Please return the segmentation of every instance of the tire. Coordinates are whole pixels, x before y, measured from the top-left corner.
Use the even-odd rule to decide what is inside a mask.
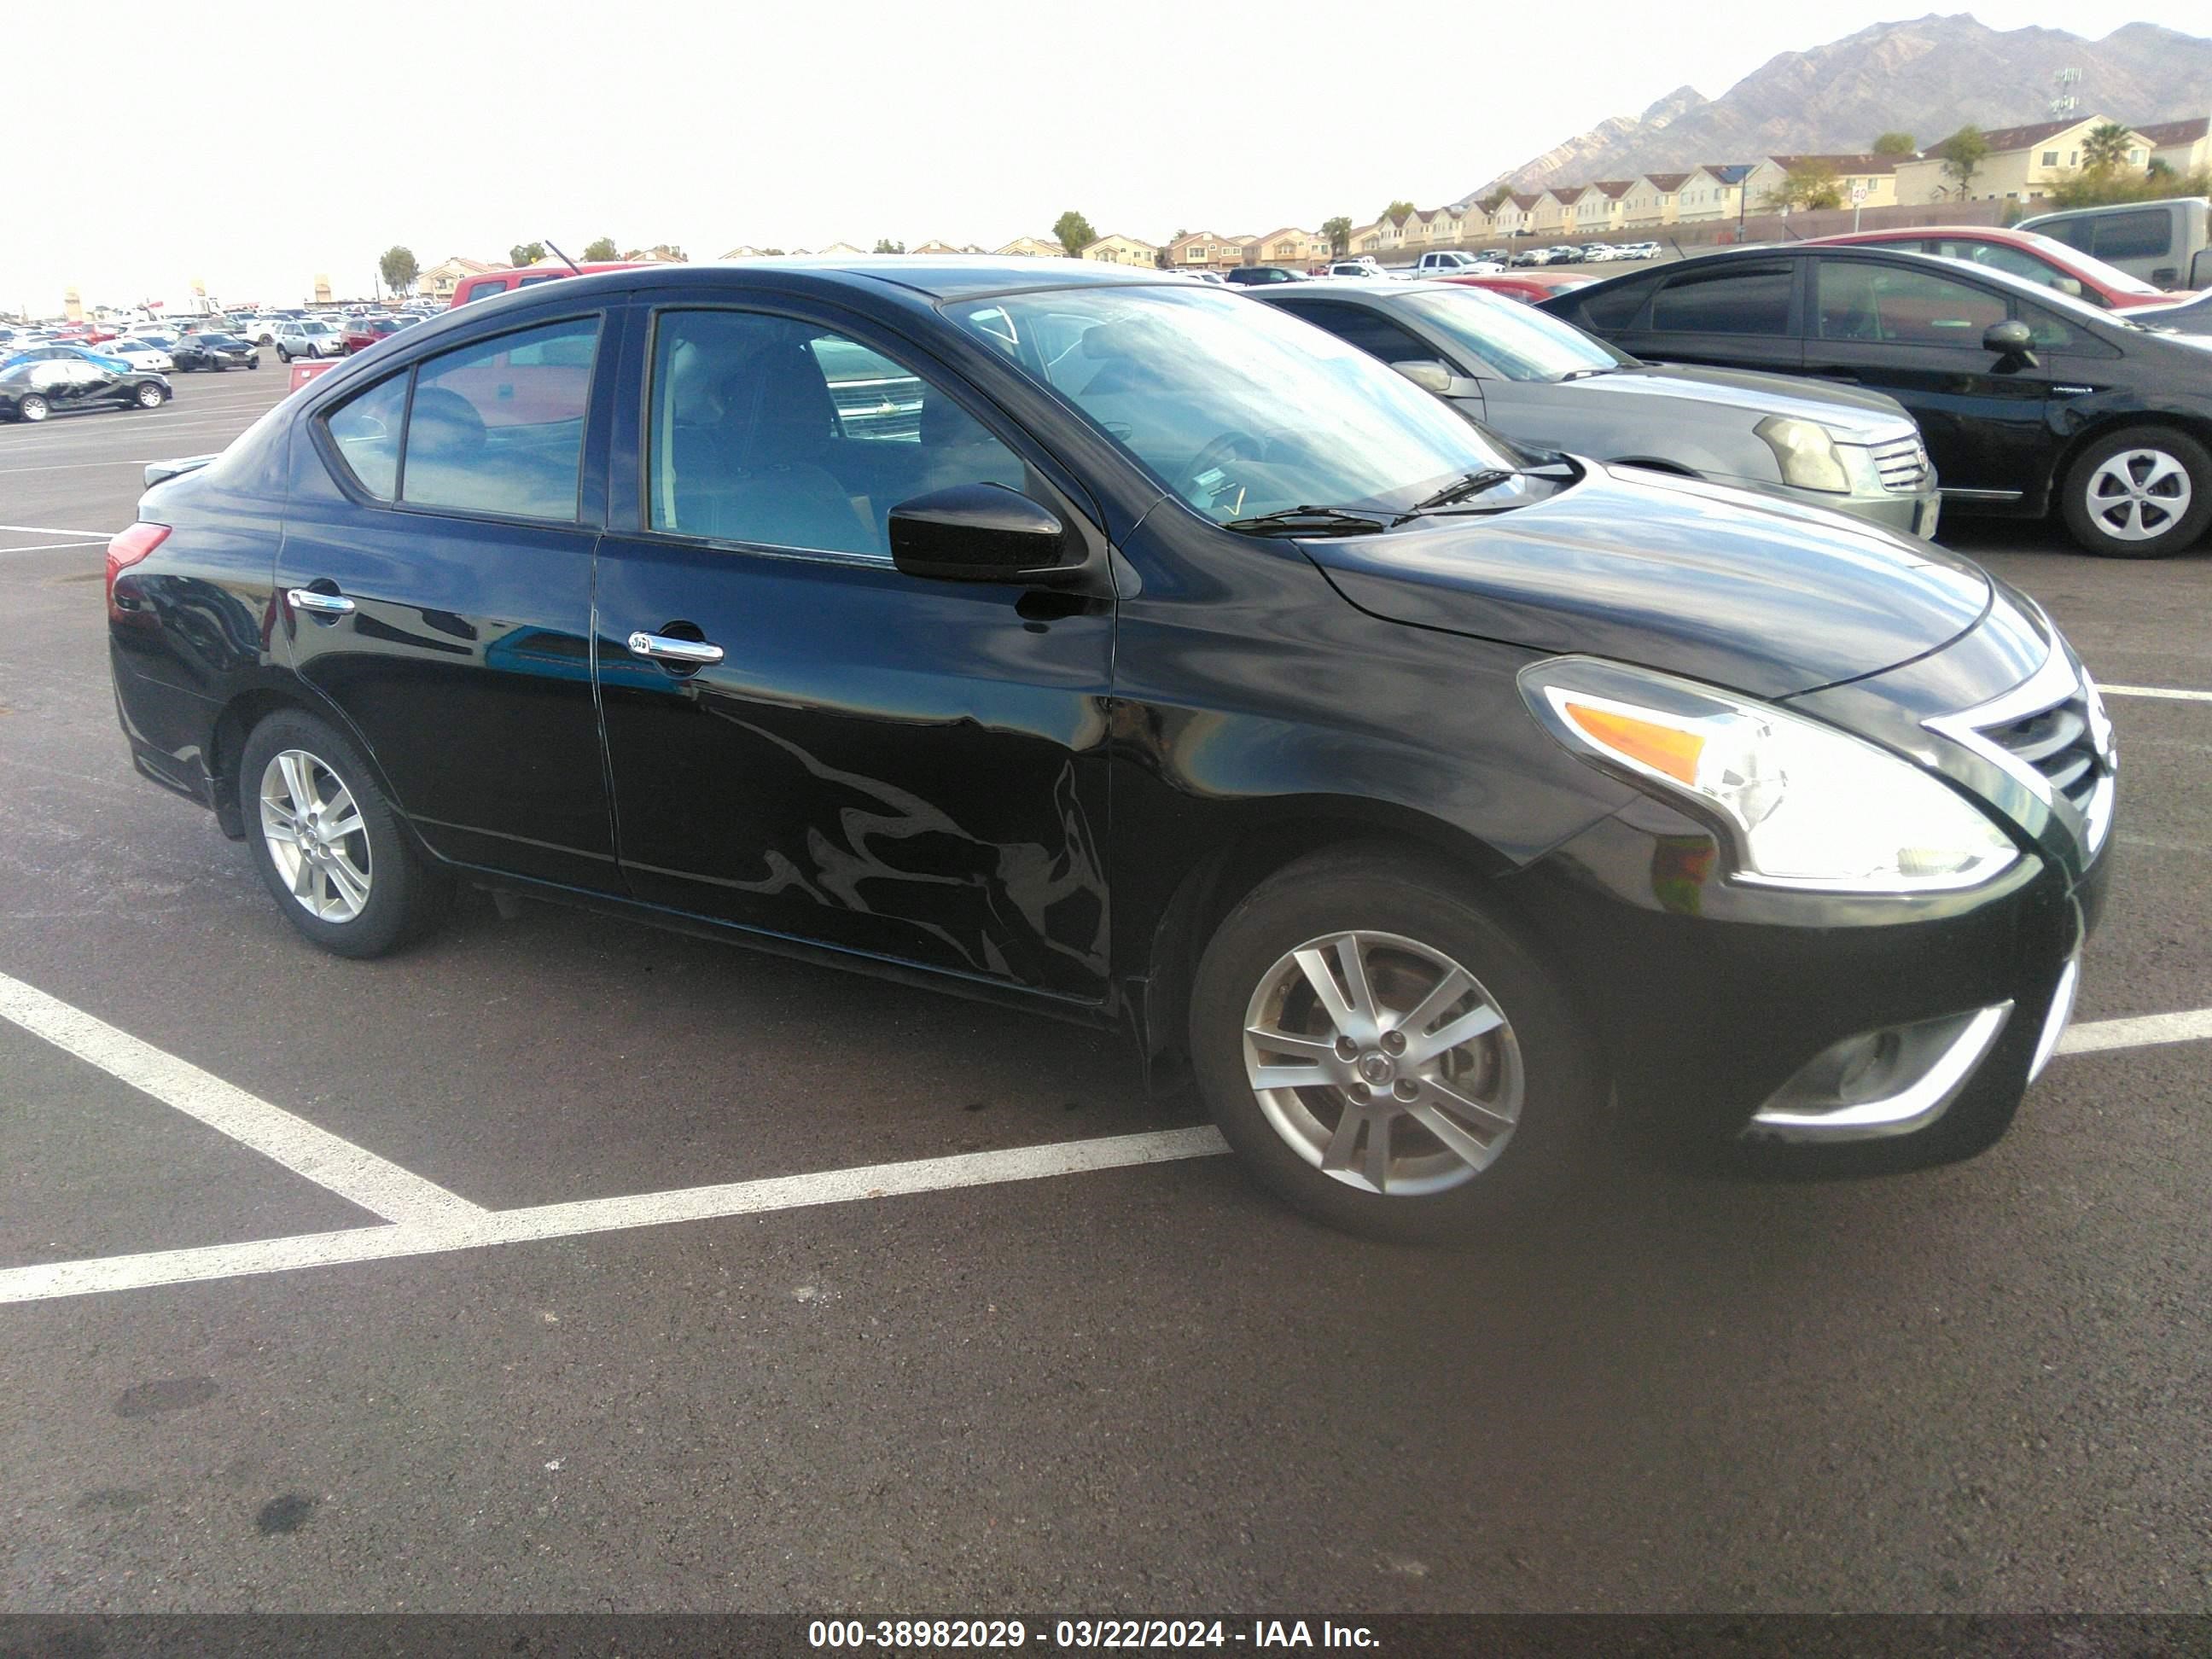
[[[2068,529],[2079,546],[2100,556],[2142,559],[2165,557],[2185,550],[2200,538],[2212,516],[2212,454],[2195,438],[2170,428],[2148,426],[2121,429],[2097,440],[2081,452],[2069,468],[2063,488],[2063,510]]]
[[[1224,918],[1201,956],[1191,997],[1189,1042],[1194,1072],[1217,1125],[1257,1180],[1298,1210],[1343,1230],[1397,1242],[1432,1243],[1507,1236],[1531,1227],[1589,1168],[1598,1146],[1607,1086],[1596,1048],[1549,971],[1469,896],[1469,889],[1448,869],[1411,860],[1395,845],[1341,848],[1299,860],[1261,883]],[[1372,989],[1365,1005],[1381,1015],[1357,1042],[1325,1047],[1326,1034],[1340,1030],[1305,963],[1328,963],[1338,1001],[1358,1007],[1343,966],[1348,940]],[[1419,1024],[1437,1034],[1489,1012],[1501,1020],[1424,1063],[1412,1018],[1455,967],[1468,982]],[[1308,1067],[1332,1080],[1266,1089],[1247,1066]],[[1297,1036],[1324,1045],[1297,1050],[1266,1042],[1247,1030]],[[1375,1123],[1384,1121],[1378,1190]],[[1468,1109],[1472,1101],[1497,1108],[1489,1117]],[[1426,1127],[1435,1121],[1453,1132],[1450,1141]]]
[[[260,366],[260,360],[258,354],[248,360],[246,367],[251,370],[258,370]]]
[[[161,389],[157,386],[149,384],[140,387],[135,396],[135,401],[140,408],[150,410],[160,407],[166,399]]]
[[[451,890],[447,877],[417,852],[355,744],[325,722],[300,710],[275,712],[253,729],[243,750],[237,785],[247,842],[262,879],[289,921],[308,940],[337,955],[361,959],[381,955],[422,932],[443,912]],[[325,829],[354,820],[355,830],[326,842],[313,862],[285,843],[284,821],[304,795],[313,801]],[[343,797],[350,797],[355,811],[346,815]]]
[[[282,363],[289,365],[292,360],[290,353],[283,346],[279,345],[276,347],[276,354]]]
[[[45,421],[51,414],[51,404],[42,394],[28,393],[19,399],[17,406],[17,418],[26,422],[36,422]]]

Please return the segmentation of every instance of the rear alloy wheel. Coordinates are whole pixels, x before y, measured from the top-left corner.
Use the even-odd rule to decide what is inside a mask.
[[[2193,438],[2169,428],[2137,428],[2116,432],[2090,445],[2074,463],[2064,487],[2063,510],[2070,532],[2085,550],[2106,556],[2154,559],[2181,552],[2198,539],[2212,514],[2212,455]]]
[[[1224,921],[1201,960],[1192,999],[1192,1059],[1222,1133],[1264,1184],[1306,1212],[1348,1230],[1404,1241],[1440,1241],[1528,1227],[1587,1165],[1605,1094],[1590,1044],[1545,969],[1468,899],[1462,882],[1409,864],[1401,848],[1347,848],[1298,861],[1258,886]]]
[[[51,412],[49,403],[44,396],[33,393],[26,395],[18,401],[17,410],[18,418],[25,422],[34,422],[45,421]]]
[[[359,957],[380,955],[416,932],[443,907],[444,877],[420,858],[353,744],[326,724],[301,712],[283,710],[256,726],[246,744],[239,771],[240,797],[256,865],[287,919],[308,939],[339,955]]]
[[[136,394],[136,400],[141,408],[149,410],[158,408],[164,401],[164,395],[160,386],[150,383],[139,387]]]

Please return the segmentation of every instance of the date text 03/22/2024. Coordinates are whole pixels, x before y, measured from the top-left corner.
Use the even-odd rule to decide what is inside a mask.
[[[1279,1650],[1367,1649],[1380,1644],[1369,1626],[1299,1619],[1237,1621],[1224,1620],[1061,1619],[1051,1620],[833,1620],[809,1621],[808,1646],[818,1650],[1017,1649],[1034,1642],[1061,1650],[1121,1650],[1247,1647]]]

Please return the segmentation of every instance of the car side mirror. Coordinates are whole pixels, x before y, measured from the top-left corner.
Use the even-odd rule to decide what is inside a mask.
[[[1070,539],[1060,519],[1050,510],[1018,491],[993,483],[960,484],[911,499],[893,507],[889,517],[889,538],[894,566],[903,574],[932,580],[1020,584],[1033,586],[1065,586],[1082,580],[1084,562],[1066,560]]]
[[[2076,298],[2081,297],[2083,293],[2082,285],[2079,280],[2069,276],[2060,276],[2054,279],[2051,285],[2057,291]]]
[[[1450,391],[1455,377],[1449,368],[1439,360],[1407,360],[1393,362],[1389,366],[1403,377],[1423,390],[1437,395],[1447,395]]]
[[[2033,335],[2027,325],[2017,319],[1993,324],[1985,331],[1982,343],[1984,349],[2002,357],[2017,359],[2032,367],[2034,363]]]

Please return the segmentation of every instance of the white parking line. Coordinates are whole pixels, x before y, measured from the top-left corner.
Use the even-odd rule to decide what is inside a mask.
[[[155,1098],[180,1110],[368,1211],[394,1222],[431,1222],[483,1215],[482,1207],[16,979],[0,974],[0,1016]]]
[[[1218,1155],[1229,1149],[1212,1127],[1146,1133],[489,1212],[15,979],[0,974],[0,1016],[252,1146],[396,1224],[233,1244],[51,1263],[0,1271],[0,1304],[261,1274],[315,1267],[460,1250],[1049,1177]],[[2085,1023],[2069,1030],[2057,1049],[2063,1054],[2212,1039],[2212,1009]]]
[[[106,539],[115,532],[108,530],[70,528],[0,524],[0,532],[37,533],[73,538]]]
[[[2099,690],[2104,696],[2194,702],[2212,702],[2212,691],[2181,689],[2103,684],[2100,684]]]
[[[0,1304],[53,1298],[582,1235],[1054,1176],[1222,1154],[1229,1149],[1211,1127],[1139,1133],[649,1194],[489,1212],[453,1221],[412,1223],[228,1245],[48,1264],[0,1271]]]
[[[0,555],[69,548],[94,547],[104,545],[106,538],[82,540],[36,544],[21,546],[0,547]]]
[[[2212,1039],[2212,1009],[2154,1015],[2108,1019],[2071,1027],[2062,1037],[2057,1052],[2062,1054],[2089,1053],[2119,1048]]]

